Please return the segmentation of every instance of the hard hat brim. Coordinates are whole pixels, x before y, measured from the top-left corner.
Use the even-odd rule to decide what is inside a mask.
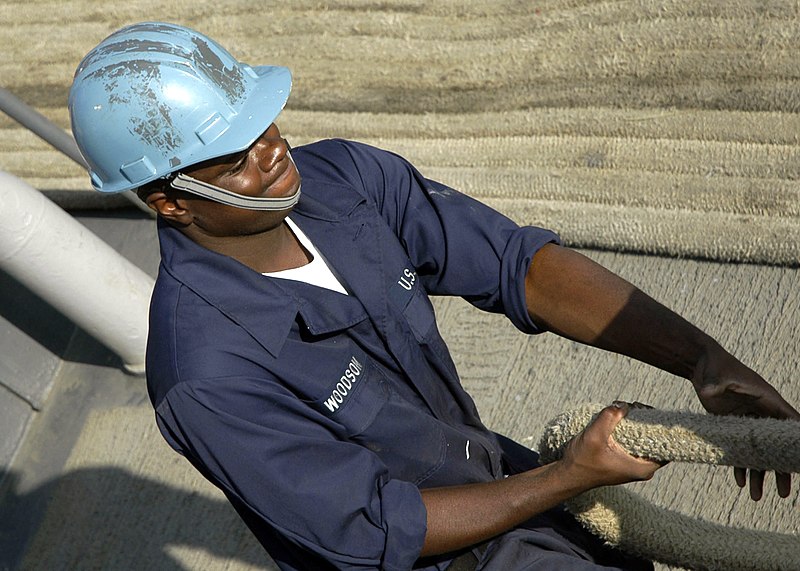
[[[211,159],[238,152],[249,147],[261,136],[278,117],[287,103],[292,85],[291,71],[287,68],[280,66],[256,66],[251,68],[257,77],[255,88],[239,111],[234,122],[229,129],[210,144],[205,146],[196,157],[190,157],[177,170]]]

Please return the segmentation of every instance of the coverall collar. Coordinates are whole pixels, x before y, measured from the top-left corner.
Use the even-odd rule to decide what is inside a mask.
[[[293,286],[278,279],[268,279],[232,258],[203,248],[159,218],[158,227],[162,261],[161,269],[203,298],[244,329],[274,357],[278,355],[299,312],[313,334],[321,334],[347,327],[367,317],[362,305],[355,299],[331,292],[339,302],[331,304],[326,291],[316,292],[326,298],[325,303],[310,303],[294,293]],[[306,218],[335,222],[347,219],[364,200],[354,199],[351,193],[331,193],[330,199],[323,203],[304,194],[294,213]],[[264,315],[270,316],[265,324]],[[293,284],[302,288],[306,284]],[[251,295],[255,290],[261,295]]]

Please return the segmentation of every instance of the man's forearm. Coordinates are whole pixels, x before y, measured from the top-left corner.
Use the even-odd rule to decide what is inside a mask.
[[[526,279],[526,297],[530,316],[539,326],[571,339],[635,358],[690,380],[698,365],[709,352],[723,350],[715,341],[683,318],[648,296],[626,281],[579,253],[556,245],[547,245],[535,255]]]
[[[565,480],[559,463],[554,463],[498,481],[432,489],[422,491],[422,496],[427,512],[427,532],[421,556],[429,556],[453,551],[482,542],[507,530],[585,490],[577,482]]]

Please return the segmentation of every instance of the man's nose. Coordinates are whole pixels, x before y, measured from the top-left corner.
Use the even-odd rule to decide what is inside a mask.
[[[278,163],[285,158],[288,151],[288,146],[285,139],[277,137],[272,138],[266,137],[262,137],[254,150],[258,153],[258,160],[259,168],[264,172],[269,172]]]

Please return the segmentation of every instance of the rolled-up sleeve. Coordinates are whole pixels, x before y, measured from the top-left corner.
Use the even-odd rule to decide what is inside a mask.
[[[461,296],[480,309],[505,314],[519,330],[530,333],[539,332],[528,313],[525,295],[525,278],[534,254],[547,243],[559,243],[558,235],[548,230],[531,226],[521,227],[510,219],[482,203],[443,184],[425,178],[409,163],[397,155],[357,143],[344,143],[361,176],[359,183],[400,239],[429,294]]]
[[[336,438],[317,413],[276,384],[264,379],[233,377],[183,382],[173,387],[157,409],[158,424],[169,443],[186,457],[227,495],[233,504],[246,507],[248,526],[264,544],[277,536],[303,568],[368,569],[406,570],[412,567],[422,548],[426,531],[426,512],[419,490],[411,483],[390,479],[385,465],[368,449]]]

